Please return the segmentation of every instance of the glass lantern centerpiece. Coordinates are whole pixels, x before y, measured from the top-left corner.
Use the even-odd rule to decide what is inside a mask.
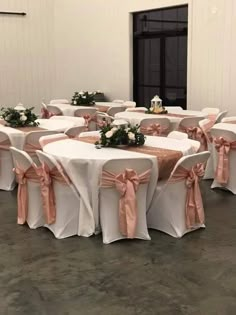
[[[166,109],[163,107],[162,102],[162,101],[158,95],[156,95],[151,101],[151,105],[150,112],[158,114],[162,114],[167,113]]]

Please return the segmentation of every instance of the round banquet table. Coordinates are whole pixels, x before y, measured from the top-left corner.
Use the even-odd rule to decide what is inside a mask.
[[[26,134],[31,131],[38,131],[37,127],[26,127],[24,133],[24,128],[20,128],[20,130],[17,128],[13,128],[5,126],[1,126],[1,128],[0,129],[8,135],[12,146],[13,146],[21,150],[23,149],[25,141]],[[55,131],[55,133],[59,132],[63,132],[67,129],[74,126],[74,123],[70,121],[61,121],[45,119],[38,119],[37,122],[41,123],[38,127],[43,129],[48,130]]]
[[[74,116],[75,111],[78,109],[90,109],[92,107],[93,109],[93,106],[76,106],[68,104],[49,104],[49,106],[51,106],[56,107],[60,109],[64,116]]]
[[[200,111],[184,110],[182,111],[168,110],[168,113],[176,115],[177,116],[168,116],[168,114],[163,114],[159,115],[155,114],[148,114],[137,112],[132,112],[128,111],[120,112],[115,114],[115,118],[123,119],[127,121],[132,125],[139,125],[142,119],[165,117],[169,119],[171,124],[170,131],[177,130],[180,122],[183,118],[188,117],[194,117],[194,116],[203,118],[207,117],[207,114]]]
[[[99,223],[99,181],[104,163],[112,159],[147,158],[151,160],[153,165],[152,169],[150,182],[147,194],[147,210],[150,205],[155,189],[158,178],[158,168],[157,161],[155,156],[141,153],[133,152],[115,148],[107,148],[97,149],[94,144],[68,139],[70,140],[63,140],[47,144],[43,149],[44,152],[49,154],[56,158],[57,161],[59,161],[66,171],[80,196],[79,230],[78,234],[84,236],[89,236],[100,230]],[[174,150],[178,149],[184,155],[193,154],[191,145],[180,140],[158,137],[151,137],[147,136],[146,145],[154,147],[165,148]]]

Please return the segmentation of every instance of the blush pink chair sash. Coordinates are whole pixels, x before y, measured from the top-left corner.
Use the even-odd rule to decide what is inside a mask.
[[[89,127],[90,122],[95,121],[93,122],[97,123],[96,115],[84,114],[86,115],[81,116],[83,117],[85,121],[85,125],[88,131]]]
[[[43,147],[50,143],[62,140],[64,140],[68,139],[68,137],[67,135],[61,134],[59,137],[58,133],[56,136],[55,134],[55,138],[51,137],[47,139],[40,139],[41,145]],[[69,138],[73,138],[74,137],[69,137]],[[40,149],[41,151],[41,148]]]
[[[216,138],[212,139],[214,140],[215,147],[218,153],[218,162],[215,174],[215,178],[218,183],[223,184],[223,185],[228,183],[229,177],[229,153],[231,149],[232,149],[236,150],[236,141],[231,142],[226,140],[222,137],[218,137],[220,138]]]
[[[18,214],[17,223],[22,225],[26,222],[28,214],[28,194],[27,181],[29,180],[33,182],[39,182],[40,179],[37,173],[37,168],[33,166],[32,166],[24,172],[21,168],[17,167],[13,169],[16,174],[18,181],[18,192],[17,196],[18,210]]]
[[[70,182],[69,178],[65,174],[62,169],[58,170],[56,167],[52,169],[49,168],[47,164],[43,163],[42,166],[37,169],[38,176],[40,177],[40,182],[41,192],[42,202],[46,223],[50,225],[54,223],[56,219],[56,207],[54,191],[53,186],[53,181],[56,181],[61,183],[65,185],[69,185],[71,183]]]
[[[36,155],[36,150],[42,150],[42,149],[39,143],[38,144],[34,144],[30,143],[26,142],[28,143],[25,143],[24,147],[24,151],[26,152],[32,157]]]
[[[44,119],[48,119],[53,116],[54,116],[54,114],[45,108],[41,108],[41,118]]]
[[[141,126],[140,129],[141,133],[145,134],[146,135],[158,136],[164,134],[166,134],[168,130],[168,128],[165,128],[161,127],[161,125],[157,123],[153,123],[146,127],[145,126]]]
[[[179,131],[186,133],[190,139],[195,140],[200,142],[200,147],[198,151],[199,152],[206,151],[208,148],[207,144],[207,140],[203,131],[200,127],[194,126],[196,127],[187,127],[180,125],[179,127]]]
[[[101,187],[108,188],[115,187],[120,194],[119,209],[119,222],[120,230],[121,234],[129,238],[134,238],[136,229],[137,221],[137,206],[136,193],[140,184],[149,183],[151,170],[148,170],[142,174],[138,175],[135,170],[131,169],[126,169],[123,173],[117,174],[107,171],[103,171],[101,181]]]
[[[187,195],[186,199],[185,210],[186,226],[188,229],[193,228],[198,224],[204,224],[205,220],[204,211],[201,194],[199,184],[199,179],[204,176],[204,168],[203,164],[198,164],[190,170],[186,169],[180,165],[173,175],[169,180],[170,183],[174,183],[179,182],[185,180],[187,188]]]

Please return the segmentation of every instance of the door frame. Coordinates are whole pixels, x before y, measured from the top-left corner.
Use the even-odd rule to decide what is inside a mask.
[[[192,70],[191,72],[192,62],[192,22],[193,12],[192,14],[193,7],[192,0],[171,0],[172,3],[168,4],[161,4],[158,6],[149,7],[145,7],[139,10],[129,11],[129,31],[130,37],[129,51],[129,99],[133,99],[133,80],[134,82],[133,73],[133,13],[140,13],[144,11],[148,11],[168,8],[171,7],[175,7],[184,5],[188,5],[188,28],[187,51],[187,91],[186,108],[188,109],[190,106],[189,100],[191,100],[191,90],[192,92],[191,83],[191,76]]]

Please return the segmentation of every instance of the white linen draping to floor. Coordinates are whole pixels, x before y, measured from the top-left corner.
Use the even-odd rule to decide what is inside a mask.
[[[94,145],[74,140],[62,140],[46,145],[43,149],[43,151],[54,156],[62,165],[66,171],[80,195],[81,199],[80,209],[79,228],[78,235],[85,236],[89,236],[96,232],[100,231],[99,220],[99,180],[104,163],[112,159],[137,158],[137,159],[145,157],[150,159],[153,163],[152,173],[147,195],[147,210],[151,202],[158,178],[158,170],[157,161],[155,156],[113,148],[108,148],[96,149]],[[192,147],[188,144],[181,140],[172,139],[157,137],[147,137],[146,144],[154,147],[158,147],[182,151],[183,155],[192,154]]]

